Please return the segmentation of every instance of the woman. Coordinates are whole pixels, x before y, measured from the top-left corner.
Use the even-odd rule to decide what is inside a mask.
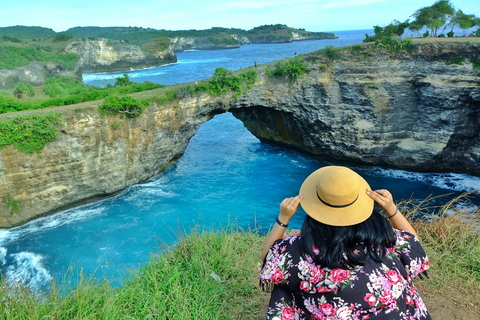
[[[298,196],[284,199],[280,206],[280,213],[273,228],[267,238],[262,254],[264,264],[261,273],[261,285],[272,290],[267,319],[431,319],[429,314],[412,281],[414,277],[427,270],[429,265],[427,257],[419,242],[415,230],[394,204],[392,196],[387,190],[372,191],[366,181],[355,172],[345,167],[329,166],[320,169],[309,175],[302,185]],[[295,214],[300,204],[307,214],[300,234],[283,239],[284,232],[290,220]],[[374,202],[387,213],[387,218],[374,209]]]

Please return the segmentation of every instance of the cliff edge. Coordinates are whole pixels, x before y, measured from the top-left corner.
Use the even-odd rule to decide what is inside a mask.
[[[231,112],[244,123],[249,130],[263,141],[278,143],[330,159],[370,165],[380,165],[418,171],[443,171],[463,173],[480,176],[480,69],[476,68],[480,50],[480,42],[441,42],[435,43],[419,43],[414,45],[411,51],[391,52],[374,50],[368,44],[339,49],[333,57],[324,51],[307,54],[308,72],[293,83],[283,77],[267,75],[265,66],[254,69],[260,79],[246,93],[236,98],[230,93],[220,96],[185,94],[180,98],[161,104],[153,102],[139,118],[126,118],[119,115],[101,116],[97,109],[100,102],[38,111],[36,113],[61,113],[62,124],[55,141],[48,143],[44,149],[32,154],[23,154],[12,146],[7,146],[0,150],[0,212],[0,227],[11,227],[43,215],[114,194],[126,187],[154,176],[173,163],[184,153],[190,139],[203,123],[220,113]],[[162,96],[167,89],[157,89],[150,92],[138,93],[132,96]],[[0,115],[0,120],[23,113]],[[19,208],[12,216],[13,203]],[[449,62],[463,60],[460,64]]]

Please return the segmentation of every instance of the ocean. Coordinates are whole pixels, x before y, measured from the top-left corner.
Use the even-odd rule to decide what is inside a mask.
[[[265,233],[273,225],[281,199],[298,194],[301,183],[312,172],[322,166],[336,164],[326,159],[314,159],[303,153],[262,143],[249,132],[239,120],[228,112],[217,116],[203,125],[191,140],[184,155],[175,164],[151,179],[129,187],[116,196],[40,218],[16,228],[0,230],[0,269],[8,283],[21,282],[35,289],[48,289],[50,281],[55,278],[61,279],[66,272],[93,274],[98,278],[106,277],[119,284],[127,269],[137,268],[147,261],[151,252],[159,250],[164,245],[171,245],[195,227],[208,230],[224,228],[232,225]],[[291,56],[325,48],[328,44],[338,47],[361,42],[367,30],[337,32],[340,39],[297,42],[281,44],[247,45],[238,49],[178,52],[178,63],[154,68],[116,73],[84,74],[85,83],[99,85],[127,73],[132,81],[142,82],[146,80],[168,85],[199,80],[211,76],[218,66],[232,70],[253,66],[255,61],[261,64]],[[480,188],[480,178],[462,174],[413,172],[380,167],[350,166],[367,180],[373,189],[385,188],[391,191],[397,201],[408,199],[418,202],[427,197],[442,196],[431,201],[431,206],[440,206],[457,195]],[[465,210],[475,210],[480,204],[480,196],[475,196],[463,204]],[[301,208],[290,224],[292,228],[299,228],[305,216]]]

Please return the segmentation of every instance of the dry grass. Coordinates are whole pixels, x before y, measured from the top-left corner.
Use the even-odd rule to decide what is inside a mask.
[[[466,213],[467,200],[471,193],[466,193],[450,201],[440,208],[430,206],[428,199],[410,209],[407,214],[418,234],[431,262],[429,273],[430,279],[417,281],[416,285],[425,301],[433,319],[480,319],[480,307],[478,303],[480,299],[480,207],[470,208],[472,212]],[[426,219],[414,219],[421,212],[425,215]]]

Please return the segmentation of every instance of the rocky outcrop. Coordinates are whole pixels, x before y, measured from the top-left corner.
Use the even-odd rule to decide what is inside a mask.
[[[328,59],[326,55],[315,53],[305,60],[310,62],[308,74],[293,83],[282,77],[269,77],[262,67],[255,68],[260,80],[246,94],[234,99],[232,94],[213,97],[206,94],[189,96],[160,105],[154,102],[139,118],[128,119],[118,116],[100,116],[95,103],[79,108],[75,106],[61,108],[63,125],[57,139],[35,154],[25,155],[10,145],[0,150],[0,200],[0,227],[9,227],[23,223],[28,220],[88,201],[111,195],[130,185],[152,177],[171,164],[183,154],[190,139],[202,124],[218,113],[229,111],[242,120],[248,129],[263,141],[277,143],[303,150],[313,155],[364,164],[381,165],[412,170],[461,172],[480,176],[480,70],[473,68],[473,63],[480,56],[480,43],[436,43],[415,45],[413,52],[389,53],[376,51],[364,46],[336,51],[341,57],[335,60]],[[444,63],[455,57],[465,58],[463,65]],[[10,216],[12,200],[21,206],[19,212]],[[38,112],[57,112],[52,109]]]
[[[301,33],[292,31],[290,36],[280,36],[265,34],[267,35],[256,35],[253,37],[237,34],[229,34],[220,39],[213,37],[200,36],[198,37],[170,37],[171,44],[170,47],[173,51],[178,52],[189,50],[212,50],[236,48],[240,47],[242,45],[254,43],[280,43],[297,41],[310,40],[333,39],[339,38],[337,35],[330,33],[320,33],[318,34],[312,33],[308,35],[302,35]]]
[[[179,52],[189,50],[216,50],[225,49],[240,48],[241,42],[235,38],[232,37],[231,41],[227,42],[223,41],[214,42],[211,37],[173,37],[169,39],[171,40],[170,49],[175,52]]]
[[[35,86],[42,85],[47,77],[68,77],[81,78],[81,74],[78,71],[65,69],[61,64],[52,62],[39,62],[35,63],[32,63],[26,66],[17,68],[12,70],[0,69],[0,89],[13,89],[18,82],[30,83]]]
[[[177,60],[176,56],[171,49],[153,54],[143,51],[139,46],[127,44],[123,41],[118,40],[101,39],[95,40],[76,41],[71,43],[66,47],[65,52],[75,54],[80,57],[76,67],[81,73],[108,72],[146,68],[171,63],[175,63]]]

